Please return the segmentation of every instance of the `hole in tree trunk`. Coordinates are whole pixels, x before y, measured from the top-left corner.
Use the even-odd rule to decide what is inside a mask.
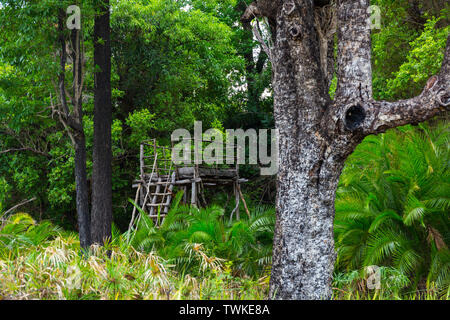
[[[449,106],[450,104],[450,94],[444,94],[440,97],[440,101],[443,106]]]
[[[317,7],[322,7],[326,5],[329,5],[331,1],[329,0],[314,0],[314,5]]]
[[[360,127],[363,123],[365,119],[366,115],[364,109],[361,105],[357,105],[350,107],[347,111],[345,117],[345,125],[347,129],[352,131]]]
[[[295,26],[293,27],[291,27],[289,31],[292,37],[294,38],[298,38],[300,35],[300,29]]]

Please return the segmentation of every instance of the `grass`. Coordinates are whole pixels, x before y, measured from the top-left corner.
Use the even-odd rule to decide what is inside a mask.
[[[268,291],[268,282],[266,278],[255,280],[245,277],[233,277],[230,264],[216,258],[206,256],[200,243],[193,245],[191,249],[193,255],[200,260],[199,266],[202,277],[195,277],[188,274],[179,274],[174,267],[153,253],[142,253],[127,245],[123,236],[116,238],[105,247],[94,246],[88,255],[81,255],[77,235],[54,228],[49,224],[45,224],[46,228],[36,224],[29,216],[20,214],[3,223],[0,229],[0,299],[106,299],[110,300],[127,299],[141,299],[160,300],[175,299],[179,300],[188,299],[200,300],[217,299],[237,300],[244,299],[255,300],[265,299]],[[34,237],[38,228],[40,236],[39,242]]]
[[[269,275],[256,279],[245,276],[233,276],[232,262],[205,255],[202,244],[193,244],[189,249],[199,262],[196,276],[177,272],[175,266],[170,264],[153,252],[145,253],[137,251],[125,241],[125,235],[116,236],[113,241],[104,247],[94,246],[89,254],[81,255],[77,234],[64,232],[48,223],[36,224],[32,218],[25,214],[19,214],[2,221],[0,229],[0,299],[86,300],[119,300],[139,299],[154,300],[209,300],[263,300],[268,298]],[[398,290],[367,290],[364,283],[356,273],[335,275],[333,299],[346,300],[409,299],[449,299],[431,290],[424,293],[399,294]]]

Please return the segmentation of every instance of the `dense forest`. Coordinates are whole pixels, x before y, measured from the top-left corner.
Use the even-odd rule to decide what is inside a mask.
[[[285,26],[280,13],[275,20],[269,14],[256,14],[251,0],[116,0],[107,1],[7,0],[0,3],[0,299],[236,299],[301,298],[368,299],[450,299],[450,134],[448,120],[450,66],[439,106],[425,117],[418,106],[407,120],[356,136],[343,168],[335,171],[338,182],[330,205],[335,253],[332,275],[331,296],[320,285],[313,294],[306,279],[292,285],[305,288],[300,293],[286,285],[286,261],[292,258],[279,243],[283,242],[291,250],[299,238],[282,238],[295,227],[288,223],[295,201],[306,193],[294,183],[286,167],[309,161],[307,147],[292,148],[286,139],[290,129],[281,133],[281,149],[290,151],[289,156],[281,156],[279,176],[261,176],[259,164],[241,164],[238,176],[244,180],[238,218],[232,188],[204,188],[200,207],[185,204],[182,189],[175,189],[170,209],[162,222],[153,219],[136,204],[133,184],[140,174],[140,143],[154,138],[159,146],[171,147],[171,133],[180,127],[192,132],[196,121],[201,121],[204,129],[256,129],[290,128],[291,110],[284,117],[279,111],[292,88],[282,84],[292,70],[305,73],[295,80],[308,89],[317,63],[321,69],[320,89],[339,103],[344,92],[362,92],[343,73],[345,46],[339,47],[339,40],[355,46],[344,34],[341,22],[328,39],[310,37],[308,26],[322,34],[320,14],[335,14],[336,8],[344,8],[334,19],[346,20],[345,1],[326,1],[325,7],[317,1],[293,1],[292,13],[298,4],[305,17],[310,7],[312,16],[300,23],[301,42],[326,45],[325,54],[299,68],[279,61],[308,55],[311,50],[300,47],[282,56],[280,40]],[[421,95],[444,76],[450,30],[450,4],[444,0],[374,0],[366,1],[380,10],[379,24],[368,32],[371,74],[371,94],[375,100],[393,103]],[[317,274],[303,266],[296,280]],[[304,99],[305,103],[323,103],[319,98]],[[300,118],[314,118],[314,114],[298,112]],[[77,11],[73,4],[80,8],[80,25],[77,29]],[[129,225],[134,213],[139,217],[133,227]],[[378,277],[378,285],[370,286],[372,277]],[[314,198],[315,193],[309,190],[305,197]],[[362,111],[352,106],[355,117]],[[318,176],[329,170],[326,163]],[[294,212],[306,210],[300,205]],[[312,141],[311,148],[320,149]]]

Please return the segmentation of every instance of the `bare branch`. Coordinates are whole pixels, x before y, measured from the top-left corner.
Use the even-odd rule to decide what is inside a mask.
[[[441,85],[436,84],[437,88],[427,89],[419,96],[411,99],[394,102],[378,101],[372,103],[372,109],[376,110],[373,117],[364,131],[367,134],[376,134],[384,132],[388,129],[410,124],[414,124],[426,121],[443,112],[449,111],[450,101],[448,88],[446,93],[447,101],[443,104],[442,97],[442,93],[434,91],[439,88],[442,88]]]
[[[18,135],[12,130],[4,126],[4,130],[0,130],[0,134],[4,134],[9,136],[16,140],[20,147],[16,148],[12,148],[5,150],[0,150],[0,154],[4,154],[13,152],[17,152],[28,151],[48,158],[52,157],[44,150],[46,149],[39,148],[39,146],[34,143],[32,138],[28,135],[26,129],[23,129]],[[27,135],[29,139],[20,136]]]
[[[256,38],[260,44],[262,48],[269,58],[270,61],[273,62],[272,57],[272,49],[264,40],[260,32],[260,30],[259,21],[255,21],[257,22],[253,25],[253,33]]]
[[[36,197],[34,197],[31,199],[25,200],[9,209],[2,214],[2,217],[6,217],[7,215],[8,214],[13,211],[19,207],[29,203],[36,200]]]

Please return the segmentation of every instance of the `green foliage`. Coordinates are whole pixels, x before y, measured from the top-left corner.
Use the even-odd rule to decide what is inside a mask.
[[[155,114],[151,114],[148,109],[144,109],[140,111],[135,111],[134,113],[130,114],[125,123],[130,127],[132,131],[130,135],[129,140],[130,145],[134,146],[137,150],[141,142],[146,140],[149,136],[150,130],[155,128]]]
[[[101,299],[120,300],[196,299],[253,300],[267,300],[269,277],[266,273],[260,279],[253,279],[245,275],[236,276],[233,262],[205,255],[205,245],[196,243],[187,243],[183,250],[191,256],[191,260],[200,262],[191,270],[195,273],[179,273],[169,261],[160,257],[153,251],[146,252],[137,251],[127,240],[128,234],[122,234],[113,226],[113,240],[105,247],[92,246],[89,252],[81,254],[76,234],[66,233],[46,222],[38,224],[27,214],[18,214],[2,221],[0,232],[0,299],[89,300]],[[364,293],[362,281],[366,277],[357,272],[339,273],[335,275],[334,286],[334,299],[381,299],[437,299],[440,297],[433,290],[424,295],[411,293],[406,296],[398,293],[397,287],[403,287],[409,283],[409,279],[396,269],[381,267],[382,290]],[[261,228],[266,223],[256,223],[257,228]],[[146,231],[151,229],[150,221]]]
[[[161,226],[156,228],[152,220],[142,213],[133,232],[121,234],[129,222],[132,206],[128,201],[133,192],[131,184],[138,175],[138,148],[141,141],[156,137],[158,145],[168,145],[171,130],[181,127],[191,130],[194,120],[202,120],[205,128],[273,128],[273,99],[271,95],[271,65],[250,32],[242,28],[238,20],[251,0],[116,0],[112,1],[112,85],[114,113],[112,128],[114,227],[109,257],[104,249],[95,248],[96,254],[82,259],[75,234],[68,234],[48,222],[36,223],[38,216],[70,229],[76,226],[75,207],[74,154],[72,142],[50,106],[59,104],[57,89],[59,62],[56,24],[58,9],[66,9],[73,1],[1,0],[0,17],[2,40],[0,48],[0,151],[11,150],[0,155],[0,292],[17,297],[81,299],[238,298],[261,298],[266,296],[270,269],[275,215],[273,208],[251,205],[251,215],[237,222],[229,222],[229,214],[234,206],[229,204],[224,193],[208,194],[209,208],[197,209],[175,204]],[[449,297],[449,213],[448,130],[447,125],[422,125],[418,128],[408,127],[366,139],[349,160],[341,180],[336,205],[336,243],[338,251],[335,280],[335,297],[341,299],[425,298],[415,293],[426,289],[429,298]],[[372,32],[374,98],[391,100],[410,97],[420,93],[427,79],[439,69],[447,36],[449,9],[445,1],[421,2],[417,14],[409,1],[374,0],[370,3],[381,6],[382,30]],[[75,1],[82,7],[83,43],[85,54],[83,103],[87,153],[88,179],[92,168],[93,106],[94,69],[93,60],[93,1]],[[382,275],[382,291],[371,292],[364,290],[365,266],[380,264]],[[38,197],[31,215],[20,214],[5,218],[1,214],[20,200]],[[258,198],[266,191],[266,180],[257,180],[250,185],[246,198]],[[73,78],[71,66],[66,65],[67,83]],[[242,167],[241,175],[252,176],[251,168]],[[329,92],[333,96],[337,83],[335,77]],[[77,285],[68,287],[67,279],[72,279]]]
[[[379,99],[392,100],[409,98],[419,94],[424,87],[427,80],[440,69],[447,36],[450,30],[448,26],[448,7],[440,12],[435,10],[436,6],[427,3],[420,5],[422,14],[418,14],[412,4],[405,0],[396,1],[384,0],[376,0],[371,3],[380,7],[382,16],[382,27],[380,31],[372,33],[373,63],[373,80],[374,98]]]
[[[230,18],[234,2],[227,3],[227,15],[218,17],[212,7],[181,10],[185,5],[185,1],[136,1],[112,1],[112,75],[114,118],[112,129],[114,209],[115,221],[124,229],[131,209],[127,202],[132,192],[130,185],[137,175],[139,142],[156,137],[161,145],[168,145],[171,131],[179,127],[191,128],[194,120],[202,120],[205,127],[220,127],[236,102],[232,88],[240,85],[243,62],[236,54],[234,30],[230,27],[238,17]],[[38,196],[44,218],[54,219],[68,227],[75,222],[74,152],[72,142],[51,107],[59,103],[57,86],[59,67],[57,20],[59,9],[66,9],[71,1],[21,1],[11,0],[2,2],[0,17],[3,41],[0,50],[0,150],[18,150],[0,154],[0,175],[10,189],[1,189],[2,202],[7,206],[29,196]],[[87,158],[88,180],[91,174],[91,162],[93,129],[93,50],[92,37],[94,12],[90,1],[78,1],[82,13],[83,43],[85,59],[83,89],[84,127],[87,141]],[[66,67],[67,88],[73,77],[69,63]]]
[[[183,194],[179,193],[167,216],[159,227],[155,227],[154,223],[145,213],[140,215],[136,228],[130,236],[130,242],[135,248],[147,252],[154,251],[175,265],[178,270],[183,273],[191,273],[195,270],[201,270],[206,263],[214,265],[222,260],[233,261],[233,272],[254,277],[260,277],[271,263],[272,243],[274,229],[275,215],[273,208],[259,207],[252,211],[250,218],[246,217],[239,221],[231,223],[224,216],[224,209],[214,205],[207,208],[192,208],[188,206],[178,204]]]
[[[59,8],[64,10],[74,2],[49,0],[43,1],[3,1],[0,13],[0,23],[2,27],[2,44],[0,48],[0,147],[4,151],[10,149],[18,151],[0,154],[0,173],[13,188],[8,196],[8,205],[21,199],[36,195],[44,212],[44,218],[58,219],[63,224],[62,216],[74,209],[73,147],[64,129],[57,121],[58,116],[52,112],[51,106],[56,106],[58,102],[56,87],[58,79],[58,68],[57,15]],[[91,27],[89,22],[92,12],[87,2],[82,8],[85,22],[83,26],[88,33]],[[91,57],[88,51],[92,48],[86,36],[84,43],[87,60]],[[90,66],[86,64],[87,75],[85,81],[87,85],[91,84]],[[66,67],[66,77],[70,81],[72,74],[71,67]]]
[[[230,263],[221,266],[220,259],[207,257],[202,251],[202,246],[198,244],[190,245],[185,249],[197,259],[203,261],[198,267],[203,279],[196,278],[189,274],[178,274],[167,261],[159,257],[153,252],[144,253],[137,251],[128,244],[126,235],[122,235],[114,228],[112,242],[105,247],[92,246],[88,253],[80,254],[80,249],[76,234],[64,233],[47,222],[37,224],[28,214],[18,214],[2,221],[0,228],[0,299],[65,299],[69,300],[102,299],[120,300],[163,299],[262,299],[267,295],[268,286],[264,279],[254,280],[247,278],[239,278],[231,274]]]
[[[450,282],[450,262],[449,258],[450,230],[448,215],[450,206],[449,135],[449,124],[441,123],[433,127],[423,124],[416,128],[409,126],[380,135],[368,137],[351,156],[343,173],[337,195],[336,208],[335,234],[338,251],[337,270],[346,271],[359,270],[372,265],[377,265],[395,268],[411,281],[409,288],[414,289],[426,282],[427,287],[434,286],[442,293],[448,293]]]
[[[387,85],[388,89],[386,95],[393,98],[404,98],[411,97],[420,93],[428,79],[433,75],[438,73],[441,67],[446,43],[446,38],[450,31],[450,26],[439,29],[435,26],[439,20],[434,18],[426,22],[424,31],[415,40],[410,43],[411,49],[408,54],[406,62],[402,64],[399,70],[393,73],[394,78],[387,81]]]
[[[181,10],[182,3],[175,1],[117,1],[113,11],[112,24],[113,52],[115,67],[120,80],[119,88],[126,93],[121,100],[123,110],[140,109],[145,108],[159,120],[152,123],[154,127],[159,133],[168,133],[177,128],[191,128],[195,120],[203,120],[209,126],[215,119],[222,120],[225,107],[232,103],[229,99],[233,76],[241,67],[241,61],[236,56],[231,40],[232,34],[230,28],[213,16],[200,10]],[[143,132],[150,128],[145,126]]]
[[[2,217],[0,228],[0,243],[2,247],[0,251],[0,259],[11,258],[15,258],[19,257],[20,248],[30,246],[35,246],[45,241],[58,235],[61,229],[52,225],[48,222],[43,222],[38,225],[30,215],[23,213],[19,213],[10,217],[6,220]]]

